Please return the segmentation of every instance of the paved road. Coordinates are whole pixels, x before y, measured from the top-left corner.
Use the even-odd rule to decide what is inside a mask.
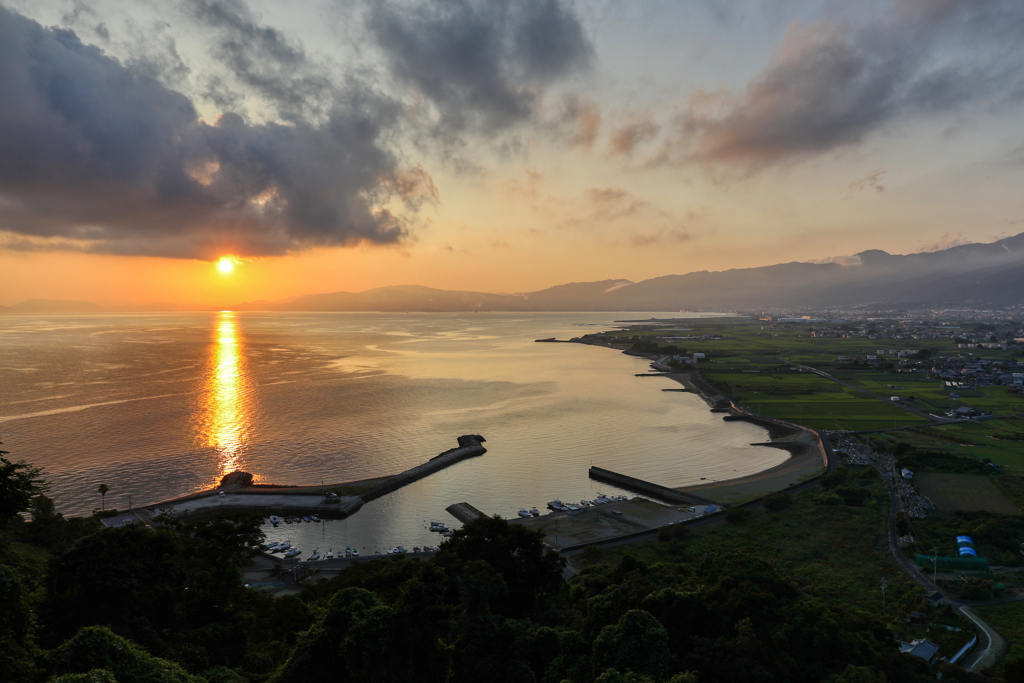
[[[915,582],[930,593],[936,591],[940,591],[955,610],[978,626],[982,635],[982,646],[979,647],[960,664],[969,671],[976,671],[983,668],[993,668],[1007,651],[1007,643],[1000,634],[977,615],[966,605],[953,599],[940,589],[921,571],[919,567],[908,559],[899,547],[896,529],[896,518],[898,509],[896,492],[887,475],[880,467],[872,463],[873,467],[879,472],[886,483],[890,499],[890,509],[887,527],[890,552]]]

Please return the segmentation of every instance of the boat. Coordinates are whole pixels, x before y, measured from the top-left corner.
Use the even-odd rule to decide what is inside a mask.
[[[421,552],[421,548],[417,546],[414,546],[412,550],[412,552],[417,553]]]
[[[568,506],[568,510],[571,511],[577,511],[581,508],[578,505],[572,504]]]
[[[269,521],[272,525],[276,527],[280,523],[281,519],[278,517],[274,515],[270,515],[269,517]]]
[[[430,522],[430,531],[435,532],[442,533],[450,530],[450,527],[442,523],[438,522]]]
[[[347,546],[345,552],[346,557],[351,557],[352,555],[352,548],[349,546]]]
[[[326,561],[327,560],[333,559],[334,555],[333,553],[333,549],[329,549],[325,557]]]
[[[308,561],[315,561],[319,560],[321,556],[320,555],[318,549],[317,549],[313,551],[313,553],[308,557]]]
[[[303,516],[301,520],[308,523],[311,522],[310,518],[307,516]]]
[[[285,552],[284,556],[287,558],[295,557],[301,554],[301,549],[297,548],[291,548]]]
[[[531,515],[534,516],[539,516],[540,512],[537,507],[532,507],[530,510]]]
[[[547,503],[548,508],[558,511],[563,509],[563,503],[557,499]]]
[[[287,550],[291,547],[290,541],[285,541],[280,543],[276,544],[270,548],[270,552],[276,553],[283,552]]]
[[[450,529],[448,530],[443,532],[441,536],[447,537],[449,538],[453,536],[454,532]]]
[[[311,515],[310,518],[313,522],[319,522],[321,521],[319,517],[315,515]]]
[[[352,549],[352,555],[353,557],[357,557],[359,556],[359,552],[358,549]]]
[[[287,524],[292,524],[292,520],[290,518],[286,517],[285,519],[284,517],[284,522]]]
[[[520,508],[517,514],[521,517],[526,518],[528,518],[532,516],[530,512],[524,508]]]

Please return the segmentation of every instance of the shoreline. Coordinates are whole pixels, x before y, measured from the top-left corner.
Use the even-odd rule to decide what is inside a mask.
[[[738,486],[796,474],[821,462],[821,457],[816,433],[808,428],[779,421],[739,409],[728,396],[713,387],[704,380],[697,369],[688,369],[680,372],[663,372],[658,374],[679,383],[684,389],[667,390],[694,394],[703,400],[711,412],[724,413],[722,421],[745,421],[766,429],[770,440],[749,445],[783,449],[789,451],[789,456],[785,461],[761,471],[729,479],[672,488],[677,491],[684,492]],[[658,360],[646,354],[623,350],[609,344],[590,343],[576,338],[576,343],[603,348],[610,348],[635,357],[643,357],[654,363]]]

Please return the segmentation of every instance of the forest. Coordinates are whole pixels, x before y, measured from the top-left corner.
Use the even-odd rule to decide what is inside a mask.
[[[479,519],[458,530],[431,559],[392,557],[361,562],[328,580],[309,580],[298,595],[274,597],[245,587],[241,574],[263,542],[259,518],[238,517],[103,529],[97,518],[65,518],[55,512],[38,469],[0,457],[4,505],[0,551],[0,680],[46,683],[268,683],[355,678],[380,681],[560,683],[827,682],[935,680],[937,669],[899,652],[892,631],[875,613],[809,596],[764,560],[737,550],[692,555],[685,552],[686,536],[664,539],[674,550],[650,565],[628,555],[614,566],[594,564],[566,582],[563,559],[543,544],[541,535],[496,517]],[[988,680],[954,666],[942,665],[945,680]]]

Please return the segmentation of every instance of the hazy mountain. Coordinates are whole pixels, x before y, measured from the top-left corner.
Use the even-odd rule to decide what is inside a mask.
[[[30,299],[12,306],[3,308],[1,312],[15,314],[58,313],[89,313],[103,311],[104,307],[94,303],[84,301],[68,300]]]
[[[794,262],[763,267],[669,275],[635,283],[621,279],[566,284],[526,294],[500,294],[443,290],[413,285],[378,288],[359,293],[341,292],[309,295],[287,300],[249,302],[229,306],[233,310],[330,311],[535,311],[601,310],[605,311],[713,309],[724,310],[774,308],[796,306],[818,307],[875,304],[886,306],[956,305],[1005,305],[1024,301],[1024,233],[987,244],[970,244],[939,251],[897,256],[875,249],[825,263]],[[89,302],[36,300],[1,309],[0,313],[80,313],[120,310],[204,310],[212,307],[152,306],[105,308]]]

